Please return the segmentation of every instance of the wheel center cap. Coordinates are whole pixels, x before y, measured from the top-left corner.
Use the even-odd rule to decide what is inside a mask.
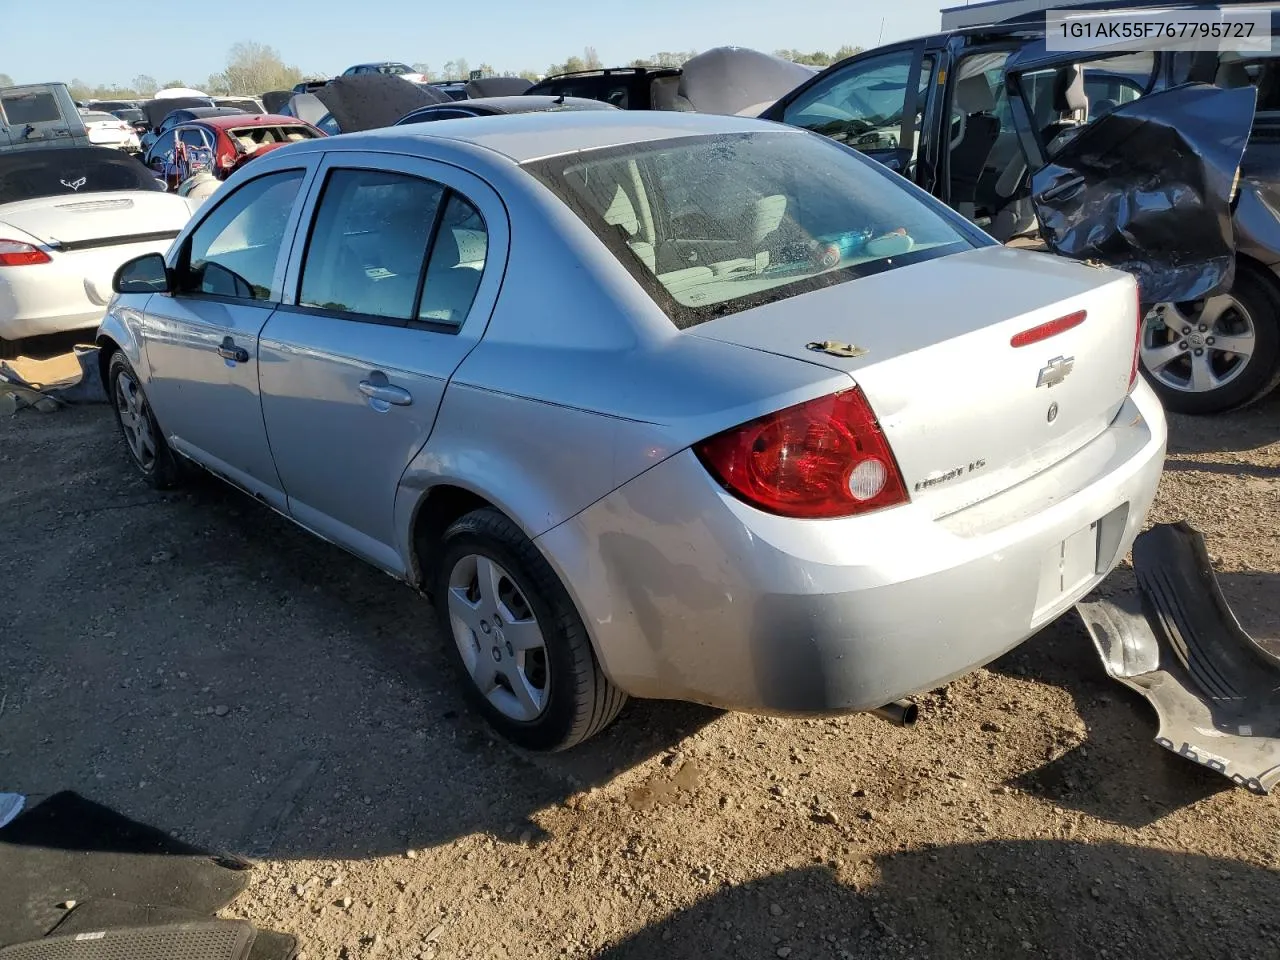
[[[1204,337],[1198,332],[1193,332],[1187,336],[1188,342],[1195,347],[1202,347],[1204,344]]]

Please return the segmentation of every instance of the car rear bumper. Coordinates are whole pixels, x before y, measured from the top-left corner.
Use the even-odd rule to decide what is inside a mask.
[[[1163,469],[1166,435],[1163,409],[1141,380],[1111,426],[1092,442],[1036,477],[981,503],[939,519],[915,504],[844,521],[794,521],[762,514],[719,489],[689,450],[670,458],[537,540],[577,602],[606,674],[632,696],[690,700],[730,709],[783,715],[864,710],[938,686],[991,661],[1036,633],[1096,586],[1124,557],[1144,524]]]
[[[50,263],[0,268],[0,339],[15,340],[96,327],[104,317],[107,303],[112,295],[111,283],[115,270],[126,261],[147,252],[166,253],[170,240],[117,245],[67,254],[54,252]]]

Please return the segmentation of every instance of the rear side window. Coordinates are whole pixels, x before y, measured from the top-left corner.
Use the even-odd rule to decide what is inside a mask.
[[[942,205],[907,190],[878,165],[829,139],[795,131],[695,137],[628,145],[529,162],[526,167],[568,205],[645,288],[679,328],[814,290],[968,249],[986,242],[962,227]]]
[[[439,183],[406,174],[369,170],[337,170],[330,174],[319,203],[304,259],[298,305],[363,319],[400,323],[414,321],[456,327],[465,322],[487,261],[487,230],[479,211],[467,200]]]
[[[45,123],[62,119],[62,115],[55,97],[49,92],[31,92],[4,95],[0,100],[0,104],[10,125]]]
[[[440,184],[420,178],[392,172],[365,170],[336,170],[330,174],[317,210],[303,266],[298,304],[339,313],[402,321],[412,319],[427,250],[445,190]]]
[[[304,176],[302,170],[289,170],[259,177],[234,189],[195,230],[190,239],[181,284],[183,292],[273,302],[280,300],[280,291],[273,286],[273,278],[291,212]]]

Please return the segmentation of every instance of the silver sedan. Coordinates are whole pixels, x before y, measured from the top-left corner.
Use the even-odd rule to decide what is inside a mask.
[[[868,710],[938,685],[1000,656],[1067,610],[1118,564],[1145,521],[1162,468],[1167,429],[1159,402],[1137,374],[1137,287],[1129,275],[1001,246],[892,173],[822,136],[761,121],[681,113],[585,112],[451,120],[288,145],[233,175],[163,256],[142,257],[122,267],[99,339],[104,373],[134,465],[157,488],[179,484],[193,464],[217,474],[315,533],[431,595],[470,696],[497,730],[528,749],[564,749],[604,729],[629,696],[686,699],[732,709],[786,715]]]

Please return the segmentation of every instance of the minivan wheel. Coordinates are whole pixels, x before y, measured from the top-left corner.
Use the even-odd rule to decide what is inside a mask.
[[[1143,373],[1168,410],[1184,414],[1203,415],[1224,412],[1261,398],[1275,386],[1280,362],[1280,299],[1272,283],[1247,266],[1239,266],[1230,291],[1193,302],[1159,304],[1148,311],[1143,323],[1140,350]]]
[[[117,351],[111,356],[108,366],[108,389],[116,419],[132,462],[144,479],[156,489],[169,489],[179,485],[185,476],[184,470],[164,438],[137,375],[123,352]]]
[[[442,538],[433,576],[433,601],[450,652],[464,680],[467,695],[495,729],[518,746],[537,751],[563,751],[601,732],[617,715],[627,699],[602,673],[581,619],[561,581],[537,548],[510,519],[490,507],[467,513],[449,527]]]

